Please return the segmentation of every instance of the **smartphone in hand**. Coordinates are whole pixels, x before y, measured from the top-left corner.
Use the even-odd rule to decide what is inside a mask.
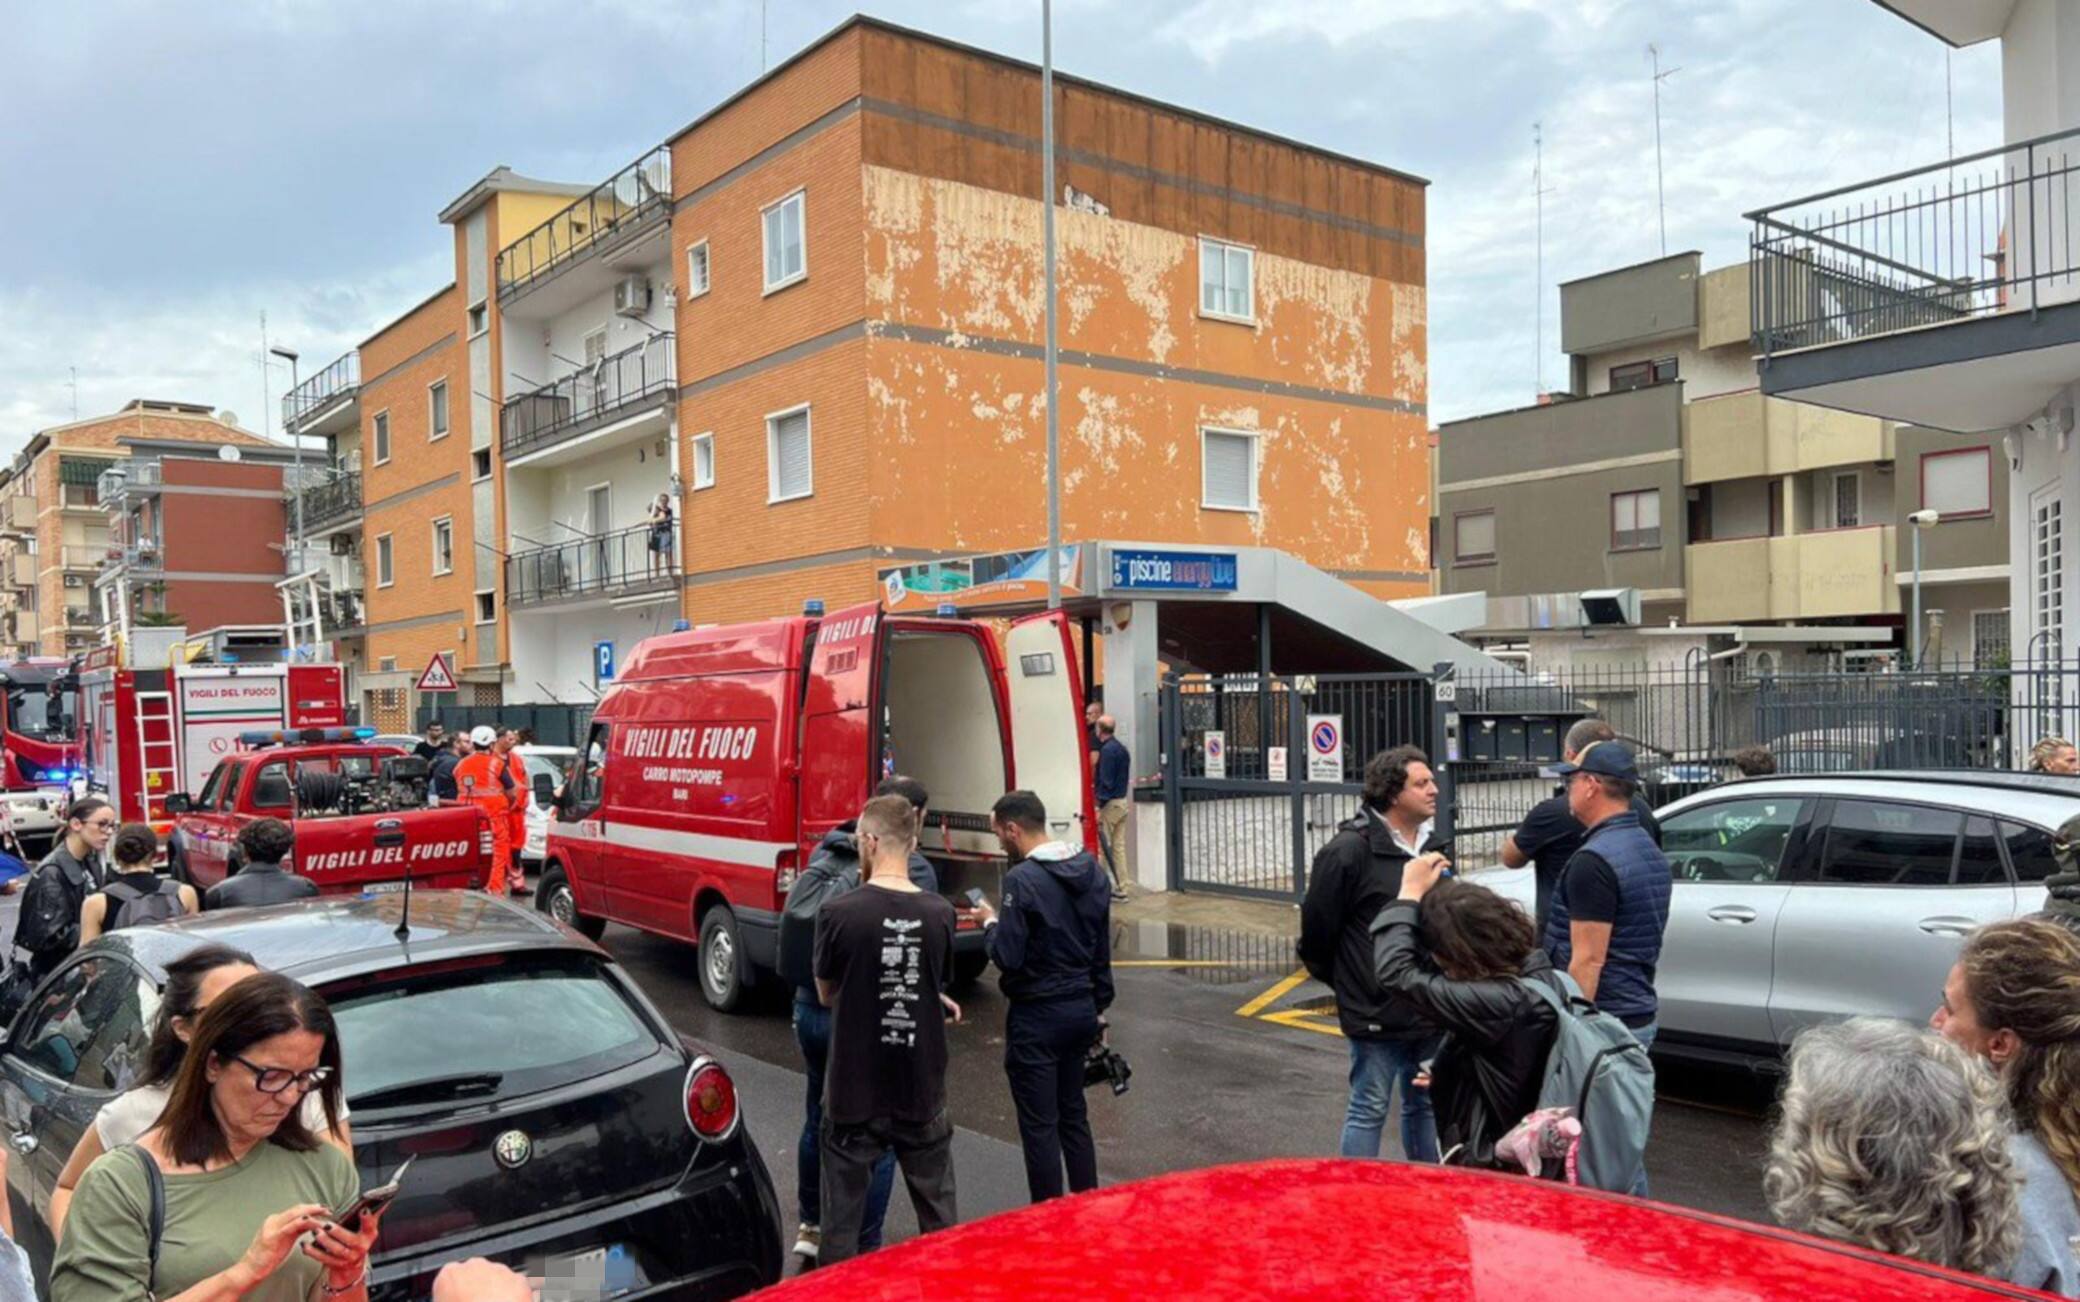
[[[381,1215],[399,1194],[403,1178],[415,1159],[408,1157],[386,1184],[363,1192],[356,1200],[334,1218],[337,1223],[349,1229],[359,1231],[361,1218],[365,1215]]]
[[[965,896],[972,908],[981,909],[987,907],[986,897],[979,888],[970,888],[965,892]]]

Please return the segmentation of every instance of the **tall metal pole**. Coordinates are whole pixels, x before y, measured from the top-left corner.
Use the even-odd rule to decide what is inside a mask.
[[[1047,458],[1047,607],[1053,611],[1061,606],[1060,549],[1061,545],[1059,439],[1057,370],[1058,362],[1056,297],[1055,176],[1053,112],[1053,76],[1051,50],[1051,0],[1042,0],[1043,36],[1042,63],[1043,230],[1045,314],[1045,378]]]
[[[1650,43],[1648,47],[1653,67],[1652,77],[1655,137],[1657,186],[1657,206],[1660,236],[1660,255],[1666,257],[1667,251],[1665,212],[1665,190],[1663,172],[1661,118],[1659,103],[1659,89],[1662,81],[1681,69],[1672,68],[1664,72],[1658,65],[1658,45]]]
[[[1911,669],[1919,670],[1921,663],[1922,626],[1922,526],[1915,522],[1912,526],[1912,558],[1913,572],[1912,595],[1912,624],[1910,644]]]

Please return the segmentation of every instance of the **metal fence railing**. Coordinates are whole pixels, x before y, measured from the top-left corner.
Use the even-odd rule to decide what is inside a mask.
[[[282,420],[285,428],[292,428],[307,415],[320,409],[360,387],[360,359],[358,349],[349,351],[300,383],[282,398]]]
[[[480,725],[505,726],[532,731],[536,744],[555,746],[581,746],[588,734],[594,704],[556,704],[546,703],[491,706],[464,706],[426,702],[418,707],[414,730],[423,735],[428,725],[440,721],[451,735],[466,732]]]
[[[650,151],[516,241],[498,255],[496,267],[499,295],[504,299],[582,255],[644,225],[669,219],[672,196],[669,148],[662,146]]]
[[[2080,295],[2080,259],[2071,207],[2080,194],[2080,127],[1751,211],[1750,310],[1756,349],[1763,353],[1841,342],[1910,328],[2073,300]]]
[[[653,528],[647,524],[600,535],[590,535],[514,553],[507,558],[506,601],[516,607],[587,596],[608,595],[676,583],[681,573],[676,533],[664,533],[665,547],[652,548]]]
[[[576,436],[638,404],[669,396],[675,388],[676,358],[674,333],[664,332],[540,388],[510,399],[500,411],[502,454],[510,459]]]
[[[331,481],[306,490],[300,494],[302,527],[306,530],[320,528],[360,513],[363,506],[363,491],[362,476],[358,471],[336,475]]]

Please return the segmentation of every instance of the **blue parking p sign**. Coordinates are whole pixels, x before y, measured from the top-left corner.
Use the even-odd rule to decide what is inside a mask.
[[[595,677],[598,682],[612,681],[615,673],[614,644],[612,641],[602,641],[595,644]]]

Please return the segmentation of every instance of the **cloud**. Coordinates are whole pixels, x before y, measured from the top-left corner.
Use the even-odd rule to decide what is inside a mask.
[[[453,246],[434,214],[496,163],[562,180],[599,180],[746,84],[761,68],[758,0],[630,0],[574,6],[559,0],[432,0],[342,5],[309,0],[241,0],[209,6],[102,0],[92,5],[17,6],[1,57],[0,196],[15,256],[0,262],[0,451],[71,415],[68,368],[77,367],[83,414],[146,395],[214,403],[263,424],[258,317],[315,367],[449,279]],[[1536,366],[1534,302],[1546,303],[1546,382],[1560,380],[1556,282],[1652,257],[1657,249],[1648,40],[1664,51],[1663,144],[1670,249],[1701,248],[1712,266],[1744,255],[1743,209],[1941,157],[1944,146],[1943,47],[1876,5],[1819,5],[1806,0],[1699,0],[1675,7],[1614,0],[1173,0],[1063,0],[1055,5],[1057,65],[1075,74],[1428,177],[1432,418],[1448,419],[1530,400]],[[1037,6],[1005,0],[884,0],[878,16],[1033,61],[1038,54]],[[1955,56],[1958,149],[1999,142],[1998,51],[1986,45]],[[845,19],[850,0],[790,0],[765,6],[767,58],[775,64]],[[1545,285],[1537,285],[1530,143],[1532,122],[1545,124]]]

